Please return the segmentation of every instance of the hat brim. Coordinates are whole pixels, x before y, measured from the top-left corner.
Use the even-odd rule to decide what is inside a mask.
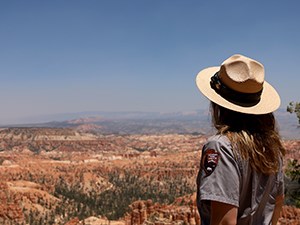
[[[260,101],[256,105],[252,106],[241,106],[233,103],[227,100],[217,93],[211,88],[210,84],[210,80],[213,75],[220,70],[220,67],[209,67],[199,72],[196,78],[196,82],[197,86],[202,93],[211,101],[219,105],[231,110],[244,113],[251,114],[265,114],[273,112],[279,108],[280,104],[280,98],[276,90],[268,83],[265,80],[263,84],[263,89]]]

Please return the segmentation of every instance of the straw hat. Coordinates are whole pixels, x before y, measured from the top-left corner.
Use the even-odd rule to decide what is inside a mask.
[[[208,99],[217,104],[231,110],[249,114],[264,114],[272,112],[279,108],[280,104],[280,97],[274,88],[264,80],[264,66],[257,61],[242,55],[234,55],[223,62],[221,66],[207,68],[199,72],[196,78],[196,83],[199,89]]]

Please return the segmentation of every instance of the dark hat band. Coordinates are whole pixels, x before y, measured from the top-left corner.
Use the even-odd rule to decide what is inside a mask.
[[[242,106],[250,107],[255,105],[260,101],[262,92],[263,90],[260,91],[255,93],[244,93],[233,90],[225,85],[220,79],[219,76],[219,70],[218,72],[214,74],[211,78],[210,84],[213,89],[220,95],[227,100],[235,104]]]

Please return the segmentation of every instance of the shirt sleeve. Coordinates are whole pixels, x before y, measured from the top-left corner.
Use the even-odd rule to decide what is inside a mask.
[[[198,185],[199,201],[208,200],[216,201],[232,205],[239,207],[239,176],[240,178],[238,164],[233,154],[231,145],[230,145],[229,141],[225,141],[221,138],[215,138],[208,141],[204,146],[202,150],[202,153],[200,169],[198,177],[200,178]]]
[[[277,196],[284,195],[284,180],[283,167],[282,169],[283,165],[283,160],[281,157],[279,160],[279,171],[277,175],[278,189]]]

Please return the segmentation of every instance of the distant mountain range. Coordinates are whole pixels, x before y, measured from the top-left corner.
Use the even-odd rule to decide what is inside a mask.
[[[147,134],[160,133],[187,133],[210,134],[214,131],[211,125],[209,112],[204,110],[197,110],[197,111],[169,113],[149,112],[86,112],[54,115],[37,118],[34,120],[46,121],[50,121],[52,122],[18,124],[1,126],[4,127],[48,127],[65,128],[67,127],[87,131],[108,134],[139,134],[143,133]],[[279,110],[275,113],[278,123],[280,132],[283,138],[288,139],[300,139],[300,129],[296,116],[288,113],[284,110]]]

